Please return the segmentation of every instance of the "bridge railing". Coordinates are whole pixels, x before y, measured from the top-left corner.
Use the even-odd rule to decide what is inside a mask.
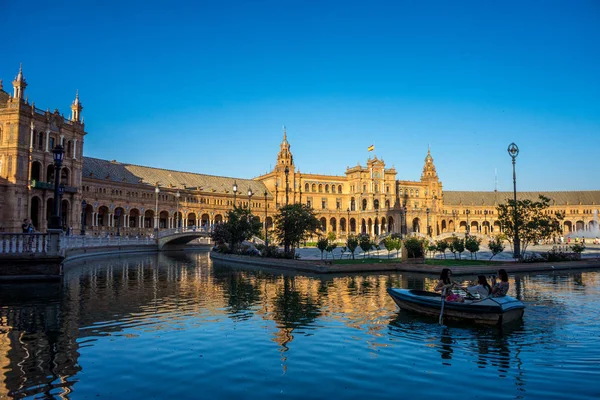
[[[185,227],[162,230],[158,231],[158,239],[168,236],[181,233],[188,233],[193,232],[200,233],[204,233],[208,234],[212,232],[212,229],[208,226],[189,226]]]
[[[64,236],[61,240],[60,246],[61,250],[64,250],[76,248],[103,247],[108,246],[127,246],[142,245],[155,244],[156,240],[149,237],[143,237],[139,238],[135,237],[116,237],[112,236],[106,237],[72,236]]]
[[[48,250],[48,233],[0,233],[0,254],[27,254],[46,253]]]

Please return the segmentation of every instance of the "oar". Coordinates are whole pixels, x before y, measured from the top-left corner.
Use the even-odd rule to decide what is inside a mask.
[[[444,287],[442,291],[441,300],[441,311],[439,319],[439,324],[442,325],[443,325],[443,316],[446,293],[446,288]]]

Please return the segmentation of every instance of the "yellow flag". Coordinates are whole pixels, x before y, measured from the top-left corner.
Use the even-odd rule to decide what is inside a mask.
[[[369,153],[370,151],[374,151],[374,145],[370,145],[368,148]]]

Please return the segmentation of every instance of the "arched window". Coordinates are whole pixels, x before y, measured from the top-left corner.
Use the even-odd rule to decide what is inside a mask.
[[[342,193],[342,185],[338,185],[338,193]]]
[[[306,183],[305,186],[305,192],[308,192],[310,187],[308,183]]]
[[[336,188],[335,185],[332,185],[331,188],[332,193],[335,193],[336,192]]]
[[[318,189],[318,190],[321,194],[323,191],[323,185],[321,184],[319,184]]]
[[[316,192],[316,184],[313,183],[312,186],[312,192]]]
[[[329,186],[327,183],[325,186],[325,192],[328,193],[329,193]]]

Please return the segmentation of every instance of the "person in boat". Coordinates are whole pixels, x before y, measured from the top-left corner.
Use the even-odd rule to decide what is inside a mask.
[[[496,277],[492,277],[492,297],[503,297],[507,295],[509,288],[508,276],[505,269],[498,269],[498,277],[499,281],[496,280]]]
[[[479,294],[480,298],[485,298],[489,296],[492,292],[492,288],[487,281],[486,277],[483,275],[478,275],[478,282],[476,285],[470,286],[467,289],[468,292],[472,294]]]
[[[451,289],[452,286],[459,285],[451,279],[452,272],[449,268],[444,268],[441,273],[438,283],[435,288],[435,291],[442,291],[446,288],[446,295],[445,300],[449,302],[464,302],[464,298],[458,294],[454,293]]]

